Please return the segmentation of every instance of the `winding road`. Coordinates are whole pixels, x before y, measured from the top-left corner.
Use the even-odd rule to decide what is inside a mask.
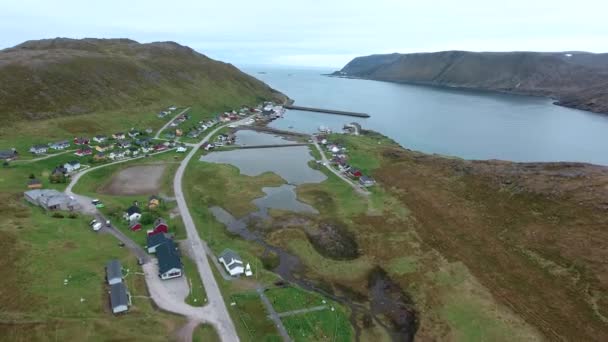
[[[203,307],[194,307],[187,304],[183,301],[178,300],[170,294],[158,276],[157,265],[151,262],[146,262],[143,266],[146,281],[151,298],[161,309],[185,316],[189,319],[188,327],[196,326],[200,323],[208,323],[213,325],[221,339],[228,342],[239,341],[235,326],[229,314],[218,285],[215,279],[206,254],[205,243],[201,239],[189,211],[182,189],[182,178],[188,163],[204,143],[208,141],[217,132],[229,124],[216,127],[211,131],[198,143],[190,146],[191,150],[182,161],[174,177],[174,191],[179,211],[183,219],[189,242],[192,248],[192,255],[204,285],[208,300],[208,304]],[[74,175],[66,188],[65,193],[79,201],[84,213],[99,217],[103,217],[91,203],[91,198],[73,193],[73,188],[84,174],[100,168],[141,158],[142,157],[130,158],[89,168]],[[113,234],[122,241],[129,238],[123,234]],[[230,124],[231,125],[242,125],[248,118]],[[112,227],[102,229],[116,230],[111,233],[121,233]],[[168,126],[170,122],[160,129],[159,133]],[[166,150],[155,154],[167,152],[172,150]]]

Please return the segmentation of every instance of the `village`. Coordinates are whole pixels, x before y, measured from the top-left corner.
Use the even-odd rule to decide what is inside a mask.
[[[97,234],[110,234],[119,240],[118,245],[135,256],[137,265],[117,259],[108,259],[97,265],[106,274],[103,290],[107,310],[116,316],[130,315],[141,296],[141,290],[134,287],[131,278],[138,274],[145,275],[150,299],[162,298],[164,292],[172,294],[173,300],[196,307],[203,306],[215,299],[208,297],[208,284],[202,285],[197,263],[193,264],[192,238],[185,234],[180,211],[175,198],[159,192],[129,201],[119,192],[109,192],[110,198],[97,190],[102,184],[95,185],[87,192],[73,187],[83,175],[94,173],[98,169],[115,170],[104,174],[111,177],[120,177],[122,168],[113,166],[135,161],[133,168],[140,168],[141,177],[135,172],[130,177],[147,179],[159,160],[180,165],[194,153],[204,155],[216,150],[222,153],[244,148],[236,139],[240,130],[274,131],[266,125],[283,116],[285,108],[269,102],[253,107],[244,106],[237,110],[227,111],[196,122],[186,109],[171,106],[157,114],[159,119],[170,119],[158,130],[132,128],[121,132],[95,135],[91,138],[79,136],[66,140],[32,146],[30,150],[33,159],[24,158],[15,150],[1,151],[5,163],[23,166],[40,161],[46,165],[53,165],[53,160],[63,160],[46,172],[31,173],[25,185],[27,189],[23,194],[25,201],[42,209],[51,217],[61,218],[65,217],[94,216],[88,223],[89,230]],[[347,148],[338,143],[337,135],[328,130],[320,130],[318,134],[297,136],[275,129],[279,136],[284,134],[286,139],[295,139],[289,145],[314,147],[315,143],[323,147],[322,158],[316,162],[342,174],[351,186],[365,188],[373,185],[374,181],[356,168],[356,164],[349,161]],[[259,299],[263,299],[266,286],[257,281],[261,266],[259,260],[237,245],[230,245],[212,251],[208,246],[195,249],[207,255],[210,265],[221,281],[258,284]],[[184,314],[178,303],[163,303],[165,310]],[[357,134],[362,129],[354,123],[344,129],[344,134]],[[279,331],[286,339],[287,333],[276,313],[273,319]],[[319,310],[333,308],[316,299]],[[266,312],[275,312],[271,304],[264,304]],[[72,280],[69,274],[64,281],[64,286],[70,286]],[[302,291],[306,298],[323,298]],[[232,301],[225,304],[233,307],[237,302]],[[258,147],[249,145],[243,151]]]

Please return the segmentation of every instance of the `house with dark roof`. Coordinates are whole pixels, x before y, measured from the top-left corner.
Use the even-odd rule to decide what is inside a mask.
[[[127,209],[123,216],[124,218],[130,222],[136,221],[140,219],[141,217],[141,210],[138,206],[134,204]]]
[[[122,267],[120,261],[116,259],[111,259],[106,265],[106,279],[109,285],[117,284],[118,283],[122,282]]]
[[[0,151],[0,160],[9,161],[11,161],[17,159],[18,155],[18,152],[14,149],[10,149],[12,150],[4,150]]]
[[[131,146],[131,142],[128,140],[121,140],[117,142],[117,147],[120,148],[125,149],[130,147]]]
[[[224,266],[227,272],[232,276],[237,276],[243,274],[245,270],[243,262],[240,256],[235,252],[229,249],[225,249],[220,255],[218,259],[220,263]]]
[[[375,180],[372,178],[364,175],[359,178],[359,182],[362,186],[369,187],[375,185]]]
[[[70,143],[66,140],[62,140],[64,141],[60,141],[49,144],[50,148],[57,150],[63,150],[69,147],[70,145]]]
[[[182,276],[182,265],[181,260],[174,242],[170,240],[156,247],[156,255],[158,259],[159,277],[163,280],[171,279]]]
[[[127,311],[131,303],[130,294],[127,290],[126,285],[122,282],[110,285],[110,303],[112,310],[113,314],[117,314],[122,313]]]
[[[30,148],[29,151],[34,154],[43,154],[47,152],[48,151],[48,147],[47,145],[43,145],[39,144],[41,145],[35,145]]]
[[[146,247],[148,252],[152,254],[156,253],[156,249],[161,245],[165,243],[170,240],[166,234],[154,234],[156,235],[151,235],[147,236],[147,243]]]

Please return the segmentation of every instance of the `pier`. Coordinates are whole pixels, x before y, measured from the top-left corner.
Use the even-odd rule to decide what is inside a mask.
[[[365,118],[369,118],[370,114],[345,111],[326,109],[299,106],[289,105],[284,105],[284,108],[288,109],[304,111],[308,111],[315,112],[332,114],[349,116],[356,117]]]
[[[295,143],[291,144],[277,144],[257,145],[247,145],[243,146],[235,145],[233,146],[240,149],[252,149],[273,148],[281,148],[286,147],[303,146],[307,146],[310,144],[306,143]]]

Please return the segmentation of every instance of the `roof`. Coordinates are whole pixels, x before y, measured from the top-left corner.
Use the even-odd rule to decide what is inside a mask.
[[[123,305],[128,306],[129,302],[126,287],[124,283],[121,282],[111,285],[110,290],[110,300],[112,308],[116,308]]]
[[[37,144],[39,145],[35,145],[31,148],[36,149],[48,149],[48,146],[47,145]]]
[[[117,259],[111,259],[106,265],[106,276],[108,280],[116,278],[118,278],[122,279],[122,267],[120,263]]]
[[[167,226],[168,226],[167,222],[163,219],[161,218],[157,218],[154,223],[154,225],[155,227],[159,225],[163,224]]]
[[[219,258],[222,258],[230,270],[231,269],[232,269],[241,265],[242,265],[242,261],[240,256],[236,252],[229,249],[225,249],[219,256]],[[235,262],[237,263],[233,263],[233,259]]]
[[[127,209],[127,214],[130,216],[134,214],[135,213],[141,213],[141,209],[137,206],[135,205],[133,205]]]
[[[147,236],[147,246],[149,247],[161,245],[170,240],[165,234],[153,234],[155,235],[151,235]]]
[[[130,228],[132,228],[138,225],[142,226],[140,225],[142,224],[138,221],[136,221],[130,224]]]
[[[67,163],[68,164],[73,166],[77,165],[80,165],[80,162],[78,160],[74,160]]]
[[[156,254],[158,259],[159,271],[161,274],[169,271],[174,268],[182,268],[182,264],[175,245],[172,240],[168,240],[167,242],[158,246],[156,250]]]
[[[39,184],[41,184],[41,181],[37,179],[31,179],[28,181],[28,185]]]
[[[370,177],[366,176],[361,176],[360,179],[361,182],[374,182],[374,179]]]
[[[4,150],[0,151],[0,159],[5,158],[15,157],[13,156],[17,155],[17,152],[15,150]]]

